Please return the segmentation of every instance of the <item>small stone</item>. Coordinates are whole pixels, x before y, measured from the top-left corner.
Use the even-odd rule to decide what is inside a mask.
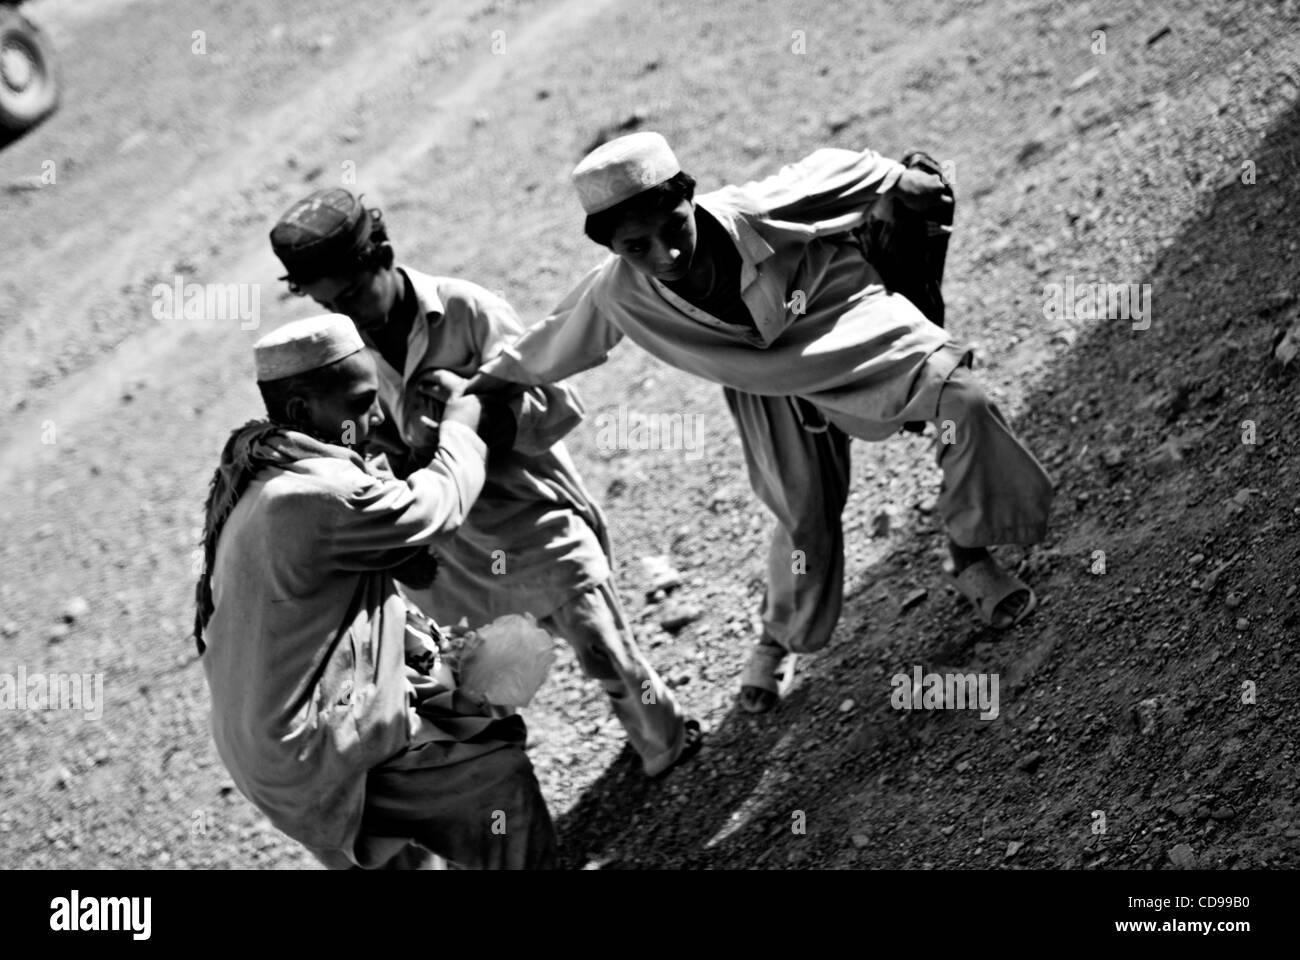
[[[17,623],[13,621],[7,621],[2,625],[0,625],[0,635],[6,638],[10,638],[15,636],[19,633],[19,628]]]
[[[1019,760],[1016,765],[1017,769],[1030,773],[1033,773],[1041,763],[1042,759],[1042,754],[1038,751],[1031,751]]]
[[[1175,846],[1167,854],[1168,858],[1173,865],[1181,869],[1193,869],[1196,865],[1196,857],[1190,845],[1183,843]]]
[[[1229,592],[1225,598],[1224,602],[1226,607],[1229,609],[1236,609],[1241,606],[1243,599],[1240,595],[1234,592]]]
[[[1220,563],[1206,578],[1201,586],[1202,592],[1208,593],[1214,590],[1220,578],[1226,569],[1234,562],[1235,558]]]
[[[1278,337],[1274,349],[1274,359],[1279,366],[1283,368],[1289,367],[1300,355],[1300,320],[1294,323]]]
[[[84,616],[89,612],[89,603],[83,598],[77,595],[66,605],[62,614],[63,620],[68,623],[72,623]]]
[[[851,840],[854,846],[859,849],[862,849],[866,847],[870,844],[870,838],[864,834],[857,833],[852,835]]]
[[[1147,736],[1155,732],[1157,722],[1157,714],[1159,710],[1159,701],[1155,698],[1150,698],[1141,701],[1131,708],[1131,717],[1134,726],[1142,736]]]
[[[646,593],[648,597],[652,595],[657,591],[670,592],[680,586],[682,581],[682,574],[673,567],[669,558],[663,555],[642,557],[640,561],[647,582]]]
[[[48,643],[60,643],[67,638],[70,632],[70,626],[66,623],[59,623],[52,626],[47,636]]]
[[[693,604],[681,604],[673,603],[666,608],[660,618],[660,626],[669,632],[676,632],[693,622],[701,618],[703,614],[702,608]]]
[[[890,511],[882,509],[875,514],[871,521],[871,536],[874,538],[880,538],[887,537],[890,533],[892,522],[892,516]]]
[[[1028,140],[1020,149],[1017,154],[1016,159],[1019,164],[1025,165],[1036,158],[1040,155],[1046,152],[1046,146],[1041,140]]]
[[[1283,287],[1267,295],[1263,306],[1259,312],[1262,317],[1276,312],[1289,305],[1295,301],[1295,294]]]
[[[1008,859],[1013,857],[1024,847],[1025,843],[1022,841],[1009,841],[1006,851],[1005,856]]]
[[[1075,77],[1070,83],[1067,88],[1071,93],[1082,89],[1096,80],[1100,75],[1100,68],[1094,67]]]
[[[949,825],[944,827],[940,829],[941,834],[945,836],[951,836],[955,831],[955,825]]]
[[[1247,630],[1249,626],[1249,620],[1244,617],[1240,617],[1236,620],[1235,629],[1240,632]]]
[[[901,606],[901,610],[905,612],[916,606],[925,600],[928,595],[927,589],[923,588],[918,588],[908,593],[904,599]]]
[[[1252,495],[1256,494],[1258,491],[1252,488],[1244,488],[1239,490],[1230,498],[1224,501],[1224,506],[1229,515],[1233,517],[1239,516],[1245,511],[1250,499]]]
[[[1170,438],[1156,447],[1149,456],[1147,460],[1148,464],[1158,472],[1169,472],[1182,464],[1184,459],[1179,442],[1174,438]]]
[[[955,770],[959,773],[967,773],[971,768],[970,761],[962,760],[955,765]]]
[[[1164,25],[1150,34],[1147,38],[1145,42],[1147,46],[1153,46],[1172,32],[1172,28],[1168,25]]]
[[[1300,588],[1293,584],[1286,590],[1285,594],[1285,598],[1291,598],[1295,596],[1298,591],[1300,591]]]
[[[839,712],[844,713],[850,713],[854,708],[855,704],[852,699],[845,699],[839,706]]]
[[[854,115],[847,113],[837,113],[828,118],[826,122],[826,128],[829,135],[834,135],[851,125],[854,119]]]

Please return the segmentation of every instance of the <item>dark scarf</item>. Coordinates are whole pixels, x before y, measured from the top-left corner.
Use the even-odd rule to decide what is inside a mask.
[[[351,459],[364,471],[364,461],[349,449],[325,443],[298,431],[264,420],[254,420],[235,430],[225,444],[218,467],[212,477],[205,507],[205,520],[202,544],[204,554],[203,567],[196,586],[196,611],[194,635],[200,657],[204,652],[203,633],[214,611],[211,582],[217,544],[224,525],[251,481],[262,469],[287,467],[299,460],[312,457],[329,457]]]

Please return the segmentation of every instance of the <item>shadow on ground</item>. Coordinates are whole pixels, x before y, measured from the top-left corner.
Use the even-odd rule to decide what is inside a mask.
[[[994,644],[953,597],[932,601],[903,628],[876,613],[866,588],[853,592],[829,650],[803,664],[798,690],[776,713],[755,719],[733,707],[698,759],[662,783],[645,783],[626,751],[557,824],[569,867],[957,866],[1004,862],[1009,838],[1027,846],[1015,862],[1038,866],[1165,865],[1166,839],[1185,834],[1207,867],[1225,862],[1216,849],[1268,833],[1271,813],[1288,789],[1285,772],[1267,773],[1294,740],[1278,698],[1247,717],[1233,695],[1241,677],[1295,670],[1296,599],[1282,591],[1294,575],[1296,481],[1286,473],[1287,439],[1299,431],[1294,376],[1270,373],[1267,362],[1277,330],[1296,306],[1272,292],[1291,284],[1300,224],[1283,214],[1300,202],[1292,172],[1300,155],[1300,126],[1294,106],[1261,142],[1254,186],[1235,179],[1215,190],[1141,282],[1151,284],[1155,320],[1147,331],[1120,319],[1093,323],[1027,398],[1016,429],[1049,467],[1058,489],[1052,534],[1027,562],[1028,574],[1047,603],[1031,620]],[[996,671],[1002,678],[1003,713],[998,722],[983,723],[967,712],[905,713],[890,710],[888,677],[914,665]],[[899,556],[933,549],[942,541],[933,527],[910,529],[894,554],[862,574],[866,584],[890,580]],[[1252,600],[1247,608],[1223,610],[1224,586],[1204,585],[1212,565],[1228,561],[1232,589]],[[1153,733],[1129,724],[1133,701],[1155,695],[1165,718]],[[1095,807],[1112,813],[1109,834],[1086,829]],[[1058,273],[1086,274],[1086,245],[1080,243],[1077,269],[1063,262]],[[1258,424],[1258,443],[1242,443],[1244,420]],[[1204,817],[1168,804],[1186,793]],[[1107,556],[1107,577],[1090,569],[1098,550]],[[857,703],[841,711],[846,689]]]

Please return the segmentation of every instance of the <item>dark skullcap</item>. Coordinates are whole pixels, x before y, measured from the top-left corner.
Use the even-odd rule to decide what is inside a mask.
[[[270,234],[272,249],[289,273],[281,279],[296,283],[308,283],[336,273],[346,273],[356,269],[355,254],[367,243],[371,230],[371,216],[359,199],[342,187],[317,191],[295,203],[276,223]]]

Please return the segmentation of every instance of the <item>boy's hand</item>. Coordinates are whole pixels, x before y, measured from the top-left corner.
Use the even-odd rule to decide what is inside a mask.
[[[447,402],[442,415],[442,422],[456,422],[464,424],[477,432],[482,414],[482,403],[478,397],[461,395],[454,398]],[[427,422],[427,417],[420,418]]]
[[[423,398],[444,404],[451,400],[464,394],[469,381],[448,370],[437,369],[424,371],[416,376],[408,388]]]
[[[909,168],[900,177],[893,188],[901,202],[910,209],[919,212],[925,212],[953,202],[942,179],[937,175],[914,168]]]

